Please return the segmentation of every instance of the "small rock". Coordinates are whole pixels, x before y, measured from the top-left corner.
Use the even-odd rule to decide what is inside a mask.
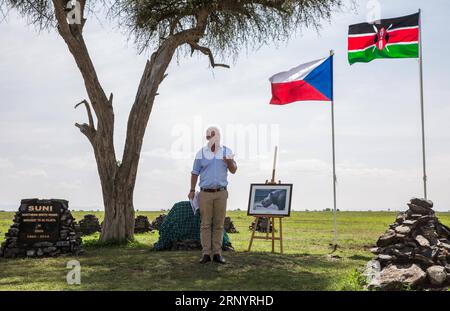
[[[423,265],[428,266],[432,266],[434,265],[434,261],[427,257],[421,254],[415,254],[413,258],[414,258],[415,261],[419,262]]]
[[[406,235],[404,234],[397,233],[396,235],[396,239],[399,240],[404,240],[406,237]]]
[[[18,232],[19,234],[19,229],[14,227],[11,227],[8,232],[8,235],[11,236],[17,236]]]
[[[409,203],[406,205],[408,205],[411,211],[415,214],[427,215],[433,212],[431,209],[417,205]]]
[[[417,225],[422,226],[426,223],[435,220],[435,216],[433,215],[422,215],[421,217],[417,219]]]
[[[439,242],[439,246],[443,248],[448,251],[450,251],[450,244],[445,243],[441,242],[440,244]]]
[[[406,217],[403,213],[400,213],[396,218],[396,222],[400,224],[401,224],[405,221]]]
[[[56,251],[58,249],[55,247],[46,247],[48,248],[43,248],[43,252],[46,254],[48,254]]]
[[[36,250],[30,249],[32,250],[27,250],[26,252],[26,256],[29,257],[34,257],[36,252],[34,251]]]
[[[396,239],[396,235],[394,230],[388,230],[385,234],[380,237],[377,242],[377,246],[382,247],[389,245],[394,243]]]
[[[430,247],[430,243],[426,238],[421,235],[417,235],[415,239],[420,246],[425,247]]]
[[[375,248],[371,248],[370,251],[370,252],[374,254],[378,254],[380,249],[379,247],[373,247]]]
[[[414,287],[422,283],[426,278],[426,274],[420,267],[415,264],[410,265],[410,266],[390,265],[380,272],[380,281],[379,285],[381,289],[388,290],[397,290],[401,289],[403,285]]]
[[[412,253],[414,249],[409,247],[408,247],[405,246],[397,250],[398,252],[395,254],[397,255],[404,258],[404,257],[409,258],[412,256]]]
[[[450,274],[450,264],[446,264],[445,267],[446,272],[449,274]]]
[[[422,198],[412,198],[410,201],[411,205],[412,204],[426,208],[432,208],[433,206],[433,202],[431,200],[427,200]]]
[[[38,248],[42,248],[40,247],[46,248],[44,247],[49,247],[53,246],[53,243],[49,242],[37,242],[39,243],[35,243],[34,242],[33,247]]]
[[[19,210],[21,212],[26,212],[28,207],[28,206],[29,205],[24,203],[20,205]]]
[[[381,254],[377,256],[377,259],[381,261],[390,261],[394,258],[392,256],[384,254]]]
[[[413,214],[409,217],[413,219],[418,219],[424,216],[420,214]]]
[[[436,266],[432,266],[427,269],[427,273],[428,279],[429,279],[431,284],[437,286],[441,285],[445,282],[447,278],[447,274],[444,267],[435,265]]]

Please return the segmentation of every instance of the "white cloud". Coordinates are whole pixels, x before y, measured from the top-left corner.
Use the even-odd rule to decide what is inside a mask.
[[[9,169],[14,167],[14,165],[12,161],[8,159],[4,158],[0,158],[0,170],[1,170],[5,169],[3,170]]]
[[[48,176],[48,175],[46,171],[41,169],[36,169],[30,168],[32,169],[22,170],[21,170],[16,173],[16,177],[21,179],[24,178],[47,178]]]
[[[142,151],[141,155],[144,157],[153,158],[174,159],[173,158],[173,154],[168,150],[164,148],[155,148],[151,150]]]

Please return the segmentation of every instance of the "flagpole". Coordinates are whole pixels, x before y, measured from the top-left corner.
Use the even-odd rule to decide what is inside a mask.
[[[424,99],[423,76],[423,65],[422,42],[422,36],[421,13],[421,9],[419,9],[419,61],[420,83],[420,89],[421,111],[421,115],[422,137],[422,146],[423,168],[423,178],[424,194],[424,198],[427,199],[427,183],[426,162],[426,157],[425,136],[425,132],[424,109]]]
[[[332,151],[333,173],[333,232],[334,230],[333,246],[335,250],[337,246],[337,223],[336,216],[337,218],[336,195],[336,180],[337,180],[336,176],[335,153],[335,133],[334,110],[334,61],[332,61],[332,68],[331,73],[332,79],[331,108],[331,112],[332,134]],[[334,51],[330,49],[330,57],[334,57]]]

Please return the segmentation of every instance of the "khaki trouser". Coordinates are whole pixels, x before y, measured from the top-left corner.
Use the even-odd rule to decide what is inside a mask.
[[[201,226],[200,235],[203,255],[207,254],[208,255],[221,254],[223,235],[225,215],[226,215],[226,206],[228,195],[227,189],[222,191],[214,192],[209,192],[201,191],[199,195],[199,207],[201,215]]]

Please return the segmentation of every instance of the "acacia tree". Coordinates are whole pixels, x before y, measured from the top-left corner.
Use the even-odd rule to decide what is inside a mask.
[[[75,106],[85,105],[89,123],[75,124],[87,138],[93,147],[102,189],[105,217],[100,240],[105,241],[122,241],[132,239],[134,232],[134,218],[133,195],[143,139],[159,86],[166,76],[166,71],[174,55],[178,49],[201,53],[207,56],[212,67],[228,67],[227,65],[215,63],[215,54],[222,56],[235,55],[243,48],[251,49],[273,41],[285,40],[301,26],[318,28],[321,20],[330,18],[331,12],[341,4],[339,0],[198,0],[27,0],[2,0],[1,9],[3,13],[13,8],[39,29],[56,29],[66,44],[76,63],[83,78],[88,98]],[[113,142],[114,124],[113,93],[107,96],[98,78],[83,36],[83,30],[88,17],[95,7],[121,26],[128,28],[140,51],[154,50],[146,63],[128,119],[125,145],[122,160],[118,160]]]

